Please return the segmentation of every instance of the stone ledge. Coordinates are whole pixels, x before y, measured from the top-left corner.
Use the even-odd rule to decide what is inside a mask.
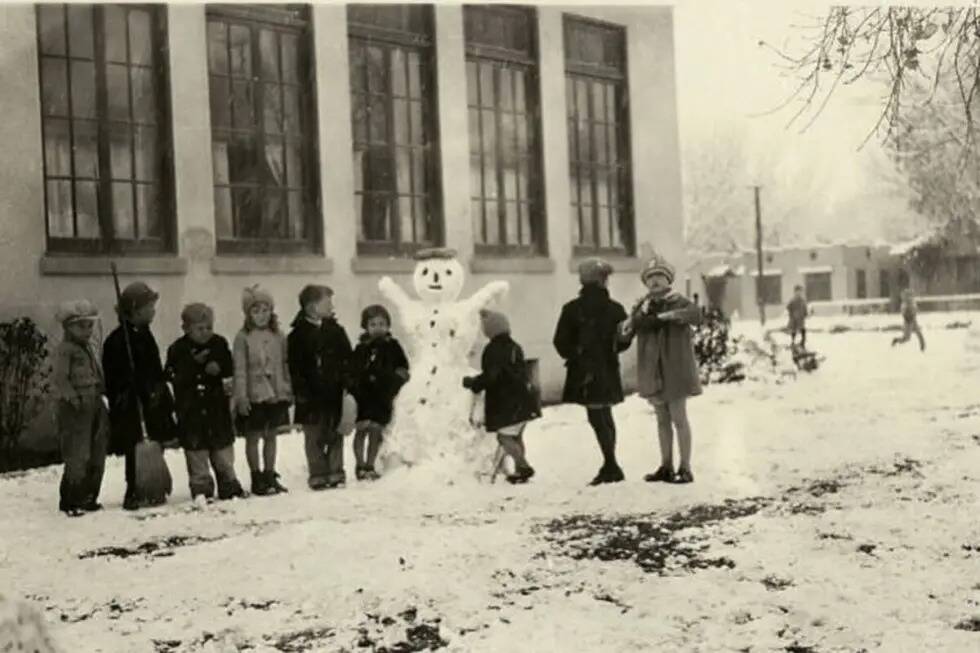
[[[644,266],[644,260],[635,257],[605,256],[599,256],[613,266],[614,272],[641,272]],[[569,265],[569,270],[574,273],[578,273],[578,266],[589,257],[579,256],[571,258]]]
[[[410,258],[359,256],[351,260],[351,268],[354,273],[361,274],[379,273],[386,274],[406,274],[414,272],[416,261]]]
[[[216,256],[211,261],[211,270],[213,274],[239,275],[262,274],[331,274],[334,270],[334,265],[332,259],[320,256],[303,256],[278,255],[274,256],[253,256],[249,257],[229,256]]]
[[[554,272],[556,268],[555,262],[551,259],[546,257],[473,257],[470,262],[470,270],[474,273],[509,274],[527,273],[536,274],[549,274]]]
[[[61,256],[45,255],[40,258],[39,267],[42,275],[82,275],[111,276],[110,263],[115,262],[119,273],[130,275],[185,275],[189,266],[185,258],[160,256],[136,257],[131,256],[114,258],[102,256]]]

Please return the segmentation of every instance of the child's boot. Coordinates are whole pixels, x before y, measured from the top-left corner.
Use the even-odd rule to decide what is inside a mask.
[[[270,493],[276,494],[288,492],[288,489],[280,483],[279,479],[280,477],[278,473],[274,471],[266,471],[267,483],[271,491]]]
[[[680,467],[678,470],[673,482],[677,484],[683,484],[692,483],[694,480],[693,474],[689,468],[685,467]]]
[[[133,488],[127,487],[123,503],[123,509],[129,511],[134,511],[140,509],[140,503]]]
[[[649,482],[666,482],[671,483],[675,481],[675,474],[671,466],[667,465],[662,465],[654,472],[644,476],[644,481]]]
[[[268,483],[268,477],[264,472],[258,471],[251,471],[251,491],[253,495],[262,496],[267,496],[272,493],[272,491]]]
[[[237,498],[247,498],[248,494],[237,479],[218,483],[218,500],[227,500]]]

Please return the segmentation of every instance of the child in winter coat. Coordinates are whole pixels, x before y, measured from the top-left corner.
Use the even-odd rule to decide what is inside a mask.
[[[134,282],[123,290],[118,308],[120,324],[106,339],[103,348],[103,362],[110,417],[110,453],[125,456],[126,491],[123,506],[127,510],[137,510],[140,506],[135,491],[135,449],[142,436],[141,413],[146,427],[146,437],[162,443],[176,440],[176,426],[173,419],[173,399],[166,382],[158,346],[150,328],[156,313],[156,305],[159,295],[142,282]],[[127,331],[133,358],[132,365],[127,350]]]
[[[108,433],[108,415],[103,396],[105,392],[102,369],[91,341],[94,325],[99,318],[96,308],[88,299],[62,303],[55,318],[63,325],[64,337],[55,350],[51,382],[57,401],[56,418],[64,467],[60,488],[59,509],[72,518],[101,509],[98,499],[104,472]]]
[[[234,433],[228,396],[233,374],[232,354],[227,341],[221,336],[213,332],[214,311],[206,304],[194,303],[186,306],[181,313],[183,336],[169,346],[165,371],[174,389],[179,440],[184,450],[192,500],[211,500],[215,494],[215,481],[211,473],[211,467],[217,480],[217,497],[221,500],[247,496],[237,478],[234,467]]]
[[[607,286],[612,267],[601,259],[593,258],[585,261],[578,267],[582,286],[579,296],[563,306],[553,340],[556,349],[565,362],[567,371],[563,394],[563,402],[581,404],[586,408],[589,422],[595,432],[603,458],[602,466],[590,485],[623,481],[624,475],[615,457],[616,429],[611,406],[622,402],[624,398],[620,371],[619,354],[629,347],[630,340],[620,333],[620,324],[628,318],[623,306],[610,298]]]
[[[287,341],[280,331],[272,297],[268,292],[256,285],[245,289],[242,299],[242,306],[245,316],[244,326],[236,336],[233,346],[234,370],[233,390],[238,431],[246,440],[246,456],[251,474],[252,493],[258,495],[276,494],[288,491],[279,481],[279,475],[275,472],[278,432],[289,424],[288,410],[292,400],[292,392],[288,367]],[[260,461],[258,447],[260,440],[263,444],[262,457]]]
[[[918,311],[915,299],[910,289],[904,289],[901,293],[901,312],[903,319],[903,335],[892,340],[892,344],[893,348],[896,344],[903,344],[909,341],[913,333],[916,335],[920,346],[920,351],[924,351],[926,347],[925,339],[917,320]]]
[[[339,487],[345,484],[346,476],[343,465],[343,437],[338,431],[343,405],[343,392],[349,385],[349,368],[352,349],[347,333],[334,317],[333,290],[326,286],[308,285],[299,294],[300,309],[292,324],[293,329],[289,335],[289,366],[297,397],[294,421],[303,427],[310,488],[316,490]]]
[[[536,395],[527,378],[526,363],[522,348],[511,338],[509,322],[504,314],[484,309],[481,313],[482,330],[489,341],[482,354],[480,376],[463,378],[463,386],[475,393],[486,392],[484,425],[487,430],[496,433],[498,442],[503,449],[514,461],[515,472],[506,478],[511,484],[524,483],[535,475],[535,471],[527,461],[523,435],[527,422],[539,418],[541,414]]]
[[[357,403],[357,426],[353,446],[356,463],[356,477],[360,480],[376,480],[379,476],[375,469],[375,463],[385,430],[392,420],[394,399],[401,388],[409,379],[409,362],[399,342],[390,335],[391,319],[389,312],[382,305],[371,305],[362,311],[361,326],[364,331],[353,353],[351,366],[352,382],[352,393]],[[367,442],[367,451],[365,456],[365,442]]]
[[[787,305],[788,319],[788,327],[791,337],[791,347],[795,349],[796,338],[798,333],[800,336],[800,349],[806,349],[806,320],[808,313],[808,308],[806,300],[803,293],[803,286],[797,285],[794,289],[794,297]]]
[[[634,307],[629,319],[623,326],[624,335],[638,335],[638,392],[655,407],[662,464],[654,473],[646,475],[644,480],[683,483],[692,483],[691,458],[692,435],[686,409],[687,398],[701,394],[699,371],[694,352],[691,327],[700,323],[701,313],[697,305],[671,289],[675,274],[674,268],[665,260],[656,255],[643,269],[641,279],[650,292]],[[675,474],[673,464],[673,436],[672,428],[676,431],[680,456],[680,464]]]

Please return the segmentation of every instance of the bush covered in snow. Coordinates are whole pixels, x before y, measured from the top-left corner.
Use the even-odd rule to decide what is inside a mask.
[[[701,371],[702,384],[738,382],[745,378],[742,364],[732,359],[738,350],[740,339],[732,334],[730,322],[719,309],[711,309],[706,312],[700,325],[695,329],[694,338],[695,355]]]

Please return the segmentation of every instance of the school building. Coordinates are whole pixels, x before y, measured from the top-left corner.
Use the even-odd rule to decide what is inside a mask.
[[[664,6],[352,5],[334,3],[306,5],[0,5],[2,112],[0,124],[0,320],[26,314],[55,336],[54,309],[64,299],[87,297],[99,304],[106,332],[116,324],[110,262],[119,264],[123,284],[142,278],[162,294],[154,330],[163,348],[180,334],[179,313],[185,302],[206,301],[216,307],[216,330],[230,339],[241,325],[240,293],[245,286],[261,282],[275,295],[284,322],[293,318],[299,288],[312,281],[335,287],[338,317],[355,338],[361,307],[380,300],[376,282],[388,274],[410,292],[414,251],[437,244],[456,249],[469,272],[464,297],[491,279],[508,279],[513,291],[503,308],[511,315],[515,336],[535,360],[546,399],[558,395],[565,371],[550,343],[561,304],[578,293],[577,264],[586,255],[605,255],[619,272],[610,283],[613,296],[628,305],[643,292],[637,276],[644,256],[655,249],[684,268],[672,12]]]

